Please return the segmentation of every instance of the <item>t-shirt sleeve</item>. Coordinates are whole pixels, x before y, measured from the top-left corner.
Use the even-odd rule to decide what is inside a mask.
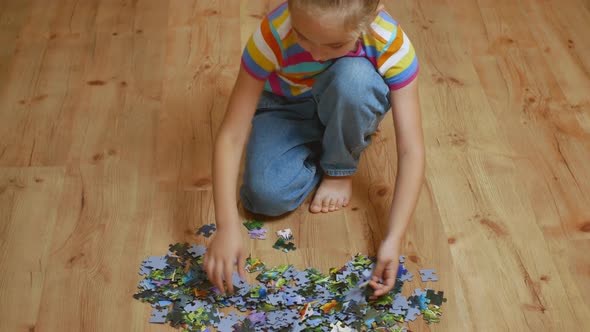
[[[258,28],[249,39],[243,52],[241,61],[242,65],[249,74],[255,78],[261,80],[266,80],[270,74],[278,69],[282,61],[282,53],[277,32],[270,22],[267,15],[263,20]]]
[[[407,36],[400,27],[396,25],[396,27],[392,33],[387,43],[383,45],[378,55],[377,60],[378,69],[385,81],[389,86],[391,90],[396,90],[402,88],[412,82],[417,76],[419,69],[418,60],[413,45]]]

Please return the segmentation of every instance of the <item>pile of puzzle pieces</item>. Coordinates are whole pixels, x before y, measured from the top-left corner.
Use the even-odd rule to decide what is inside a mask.
[[[234,296],[223,295],[208,279],[202,265],[206,247],[179,243],[170,246],[168,255],[153,256],[143,262],[139,273],[145,278],[138,284],[139,292],[133,296],[142,301],[151,303],[154,308],[150,322],[157,323],[169,323],[186,331],[208,331],[211,326],[222,332],[241,331],[406,331],[405,321],[414,320],[421,314],[427,323],[438,322],[442,313],[440,307],[446,300],[441,292],[417,289],[408,299],[400,293],[405,280],[410,282],[413,276],[404,268],[402,256],[394,290],[371,301],[372,288],[366,285],[374,266],[374,259],[358,254],[340,268],[332,268],[327,276],[312,267],[302,271],[296,269],[291,265],[282,265],[271,268],[265,267],[261,260],[249,258],[247,262],[247,270],[251,272],[260,271],[256,278],[257,284],[251,285],[240,279],[237,274],[233,274]],[[422,270],[422,280],[431,280],[435,277],[432,270]],[[218,310],[227,307],[232,307],[240,311],[226,315]]]
[[[295,239],[290,229],[286,228],[288,229],[283,230],[279,230],[277,233],[278,238],[274,244],[273,248],[281,251],[288,252],[296,250],[296,245],[292,242],[287,242]],[[251,239],[266,240],[266,237],[268,230],[261,227],[263,226],[263,222],[255,220],[251,220],[242,223],[247,229]],[[202,235],[208,238],[216,231],[216,226],[212,223],[213,224],[204,225],[197,230],[196,235]]]

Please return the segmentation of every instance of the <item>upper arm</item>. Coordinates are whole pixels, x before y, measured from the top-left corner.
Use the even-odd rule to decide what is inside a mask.
[[[379,72],[384,78],[385,82],[389,85],[391,90],[396,90],[404,87],[414,80],[417,75],[419,67],[418,61],[415,50],[412,43],[409,38],[398,23],[386,12],[382,11],[375,20],[369,34],[364,35],[364,41],[368,46],[368,53],[374,53],[377,68]]]
[[[414,151],[423,153],[424,147],[424,143],[422,123],[421,113],[419,103],[418,84],[418,80],[414,79],[412,82],[402,88],[396,90],[392,90],[390,94],[390,100],[398,149],[398,154]]]
[[[277,39],[278,33],[266,16],[261,23],[248,40],[243,51],[241,62],[243,67],[253,76],[257,79],[264,80],[274,71],[279,68],[282,62],[282,57],[281,42]]]
[[[220,129],[219,135],[228,135],[235,141],[244,142],[247,138],[251,121],[253,117],[257,107],[258,100],[263,90],[267,78],[279,67],[282,60],[282,55],[278,40],[275,37],[277,34],[267,15],[262,21],[258,27],[253,33],[247,42],[242,54],[240,68],[229,102],[225,116]]]
[[[230,135],[234,138],[244,142],[247,138],[251,122],[257,108],[257,104],[264,87],[265,81],[257,79],[252,76],[241,66],[233,89],[219,133],[219,135]]]

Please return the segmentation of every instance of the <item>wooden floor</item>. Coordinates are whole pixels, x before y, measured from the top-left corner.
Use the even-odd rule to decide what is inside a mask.
[[[139,280],[138,267],[145,256],[166,254],[168,244],[183,241],[205,243],[209,240],[192,235],[198,226],[215,221],[211,191],[212,140],[220,124],[239,63],[242,46],[260,18],[278,1],[192,0],[0,0],[0,331],[173,331],[170,327],[147,324],[150,306],[131,299]],[[441,323],[429,326],[420,321],[410,325],[413,331],[590,331],[590,59],[590,2],[586,0],[390,0],[385,3],[413,40],[421,62],[421,98],[427,149],[427,177],[413,222],[406,237],[403,250],[411,273],[422,267],[438,270],[439,283],[412,282],[410,288],[427,287],[444,290],[448,300]],[[353,202],[346,210],[328,215],[310,215],[305,207],[266,226],[271,230],[292,227],[299,250],[287,255],[271,248],[272,242],[245,239],[251,253],[270,264],[293,263],[299,268],[314,266],[324,271],[344,263],[357,251],[373,255],[384,232],[396,166],[393,128],[390,115],[364,156],[355,179]]]

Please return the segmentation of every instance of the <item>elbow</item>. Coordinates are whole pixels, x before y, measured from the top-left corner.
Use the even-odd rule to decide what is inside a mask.
[[[226,128],[222,125],[217,133],[215,137],[215,143],[214,141],[215,150],[222,149],[230,147],[243,147],[247,139],[249,132],[242,132],[239,130],[231,130]]]
[[[425,171],[425,149],[424,145],[420,144],[416,144],[410,146],[400,147],[399,154],[398,163],[410,165],[412,169],[420,172],[424,177]]]

